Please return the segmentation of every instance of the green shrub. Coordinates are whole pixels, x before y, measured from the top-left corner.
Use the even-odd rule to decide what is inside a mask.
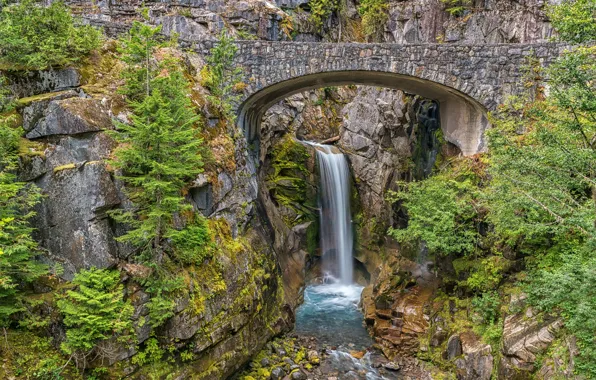
[[[322,30],[323,25],[326,20],[330,17],[333,12],[340,10],[341,4],[341,0],[310,0],[309,2],[311,17],[310,15],[310,20],[314,25],[317,30]]]
[[[445,4],[446,7],[445,10],[452,15],[457,16],[461,16],[465,10],[470,8],[472,5],[472,0],[441,0],[441,2]]]
[[[66,340],[61,346],[64,352],[69,354],[78,353],[85,355],[95,348],[98,343],[113,338],[123,342],[127,340],[132,332],[132,322],[133,308],[129,301],[123,301],[123,286],[120,282],[119,271],[111,270],[101,270],[94,268],[77,273],[72,283],[77,285],[77,289],[67,291],[66,295],[58,301],[57,305],[64,317],[63,321],[67,328],[66,335]]]
[[[388,197],[391,202],[402,202],[409,216],[407,228],[401,229],[390,229],[389,234],[399,242],[411,246],[416,246],[419,242],[424,241],[430,253],[444,255],[454,254],[465,255],[473,253],[476,249],[479,236],[476,226],[480,220],[478,177],[471,169],[473,164],[473,160],[463,159],[456,170],[446,169],[442,172],[423,181],[413,182],[399,182],[400,191],[390,192]]]
[[[560,4],[549,8],[548,14],[553,25],[559,34],[560,39],[570,42],[579,43],[596,40],[596,0],[565,0]]]
[[[67,6],[60,2],[54,2],[48,6],[34,0],[25,0],[20,2],[3,7],[0,13],[0,68],[8,70],[38,70],[69,65],[76,62],[83,56],[99,46],[101,33],[96,29],[90,26],[81,25],[79,21],[75,20]]]
[[[208,65],[204,66],[200,74],[202,85],[209,89],[211,94],[208,97],[209,102],[218,109],[226,121],[233,125],[236,116],[233,110],[233,105],[241,99],[241,91],[246,85],[241,82],[242,74],[242,69],[234,64],[234,58],[237,52],[237,47],[234,43],[234,39],[224,30],[220,35],[217,44],[211,50],[207,61]]]
[[[498,320],[499,316],[500,299],[497,293],[493,291],[487,292],[478,297],[475,297],[472,301],[472,305],[475,312],[481,317],[481,322],[488,325],[492,325]]]

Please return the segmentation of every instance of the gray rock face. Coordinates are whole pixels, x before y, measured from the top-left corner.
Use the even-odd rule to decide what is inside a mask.
[[[56,172],[49,173],[36,182],[46,196],[40,205],[33,224],[38,228],[37,237],[41,243],[50,253],[50,257],[64,267],[64,278],[71,279],[78,270],[91,267],[106,268],[116,263],[118,250],[106,212],[120,203],[118,192],[103,164],[98,162],[90,162],[63,169],[55,168]]]
[[[111,129],[112,125],[110,114],[97,100],[82,98],[70,98],[61,100],[52,100],[41,114],[39,112],[35,112],[39,106],[34,106],[27,118],[26,129],[30,129],[26,136],[27,138],[32,139],[53,135],[72,135]]]
[[[16,97],[23,98],[41,94],[61,91],[75,88],[80,85],[80,75],[74,68],[67,68],[59,70],[33,71],[25,74],[16,75],[9,73],[9,81],[11,90]]]
[[[389,42],[406,43],[423,43],[443,41],[447,42],[482,43],[512,43],[545,42],[553,35],[553,29],[544,13],[545,5],[555,3],[557,0],[545,1],[514,1],[492,0],[475,2],[473,10],[468,10],[459,16],[450,16],[445,10],[445,5],[438,0],[408,0],[390,3],[389,20],[384,39]]]

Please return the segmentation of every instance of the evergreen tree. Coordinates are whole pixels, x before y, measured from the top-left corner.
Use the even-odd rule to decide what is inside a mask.
[[[118,123],[118,133],[114,135],[121,144],[114,153],[114,166],[122,170],[121,178],[127,186],[127,194],[135,206],[133,210],[121,211],[111,214],[118,220],[130,226],[130,230],[119,239],[137,247],[144,261],[153,264],[161,263],[165,254],[170,253],[183,263],[200,263],[206,253],[205,245],[184,249],[187,238],[203,240],[206,228],[203,220],[192,216],[187,219],[185,229],[175,228],[174,216],[190,215],[191,206],[184,200],[183,188],[202,171],[202,141],[199,135],[199,116],[192,106],[189,96],[189,84],[179,66],[179,62],[174,57],[166,57],[160,61],[149,59],[161,45],[155,41],[158,29],[135,24],[124,45],[125,61],[138,63],[128,68],[125,74],[127,81],[125,88],[131,91],[138,100],[131,100],[130,105],[133,111],[130,125]],[[143,88],[144,94],[137,90]]]
[[[236,116],[233,112],[233,105],[240,100],[240,96],[239,91],[244,87],[241,81],[242,69],[234,65],[234,58],[237,52],[237,47],[234,43],[234,39],[225,31],[222,31],[215,47],[211,49],[210,54],[207,59],[207,64],[201,72],[202,84],[209,89],[211,94],[207,97],[211,104],[218,108],[225,120],[232,124],[234,123]]]
[[[20,136],[17,129],[12,127],[10,118],[0,116],[0,325],[6,326],[11,315],[23,309],[19,287],[34,280],[45,273],[45,267],[34,260],[40,253],[35,242],[31,237],[32,228],[27,221],[35,214],[31,210],[40,198],[39,190],[35,187],[17,181],[14,172],[18,163],[18,149]]]
[[[129,301],[123,301],[123,286],[120,282],[119,271],[111,270],[100,270],[93,268],[89,270],[83,270],[74,277],[73,284],[78,287],[73,290],[69,290],[63,298],[59,300],[57,304],[64,317],[63,321],[67,328],[66,335],[66,340],[62,345],[62,350],[68,354],[78,354],[84,357],[98,347],[98,343],[115,338],[121,342],[127,342],[132,331],[132,317],[134,310]],[[104,346],[102,352],[97,352],[100,356],[109,357],[112,352]]]

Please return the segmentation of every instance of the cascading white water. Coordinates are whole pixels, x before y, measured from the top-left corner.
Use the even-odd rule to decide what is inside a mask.
[[[320,177],[321,186],[319,195],[320,205],[321,245],[323,256],[323,269],[336,278],[343,284],[353,284],[353,237],[350,202],[351,193],[350,184],[350,171],[346,158],[337,148],[327,145],[309,143],[316,148]]]

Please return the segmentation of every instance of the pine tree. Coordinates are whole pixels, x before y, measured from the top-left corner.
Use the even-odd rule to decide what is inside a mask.
[[[114,270],[100,270],[93,268],[89,270],[83,270],[75,276],[73,283],[78,287],[74,290],[69,290],[63,298],[59,300],[57,304],[64,317],[63,321],[67,328],[66,335],[66,340],[62,345],[62,350],[68,354],[78,354],[85,356],[97,347],[98,343],[114,338],[121,341],[127,341],[127,335],[132,332],[132,324],[131,320],[134,310],[130,302],[123,300],[123,286],[120,282],[119,272]],[[103,356],[109,356],[110,352],[105,350],[97,353]]]
[[[202,171],[202,141],[199,135],[199,116],[192,106],[189,96],[189,84],[180,67],[180,62],[172,57],[166,57],[159,62],[150,58],[161,45],[156,41],[158,29],[135,24],[124,45],[125,60],[132,64],[125,73],[126,89],[133,95],[130,105],[133,111],[130,125],[118,123],[118,133],[114,135],[121,144],[114,153],[113,165],[122,171],[121,178],[127,186],[127,194],[135,206],[133,210],[121,211],[111,214],[118,220],[127,224],[131,229],[119,240],[127,242],[138,248],[141,258],[146,263],[159,266],[168,253],[184,263],[199,263],[204,258],[205,248],[200,246],[194,247],[189,255],[189,249],[182,249],[187,237],[205,236],[206,225],[199,218],[190,217],[184,230],[174,227],[174,216],[190,214],[191,206],[186,202],[182,193],[185,186]],[[189,235],[189,228],[196,232]]]

